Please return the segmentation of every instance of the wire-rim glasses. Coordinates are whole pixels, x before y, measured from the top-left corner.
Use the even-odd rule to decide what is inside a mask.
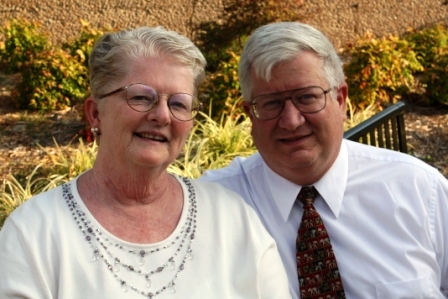
[[[135,83],[117,89],[98,97],[100,99],[107,97],[122,91],[126,92],[125,97],[128,105],[134,110],[140,112],[148,112],[158,105],[160,96],[166,94],[159,94],[155,88],[142,83]],[[168,96],[167,104],[171,113],[177,120],[184,121],[188,121],[194,119],[202,107],[202,103],[194,96],[187,93],[175,93]]]
[[[286,101],[289,99],[300,112],[309,114],[316,113],[324,109],[326,105],[326,94],[334,88],[330,88],[326,90],[318,86],[310,86],[308,87],[274,93],[260,95],[253,98],[250,104],[253,113],[258,119],[265,120],[273,119],[279,116],[283,111]]]

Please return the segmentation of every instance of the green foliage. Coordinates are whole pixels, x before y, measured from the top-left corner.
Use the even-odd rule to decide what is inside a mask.
[[[375,115],[375,114],[379,112],[379,108],[374,105],[370,105],[361,109],[360,109],[353,105],[351,101],[347,98],[347,119],[344,123],[344,130],[346,131],[354,127],[364,121]]]
[[[105,30],[111,31],[111,29],[107,30],[107,29],[102,30],[91,27],[90,23],[83,20],[81,20],[81,31],[78,37],[74,41],[67,42],[62,45],[62,49],[66,50],[72,56],[76,58],[79,62],[83,63],[86,68],[88,68],[88,62],[90,53],[93,48],[95,42],[99,37],[103,35]]]
[[[94,162],[96,158],[97,148],[96,142],[87,145],[79,138],[79,143],[75,151],[67,151],[60,147],[54,139],[55,147],[55,152],[46,152],[51,162],[52,173],[64,180],[64,181],[68,181],[76,177],[85,171],[93,167]],[[54,175],[50,175],[50,179],[54,179]],[[42,148],[43,152],[46,150]]]
[[[238,76],[237,72],[240,56],[228,50],[229,61],[222,61],[215,72],[208,74],[207,78],[201,88],[200,92],[202,101],[210,104],[209,109],[211,117],[218,120],[222,117],[223,114],[230,113],[241,99],[241,94]]]
[[[49,40],[48,35],[43,33],[40,29],[40,25],[36,22],[28,22],[27,20],[19,19],[13,19],[3,25],[0,29],[0,33],[2,36],[0,44],[0,59],[1,63],[4,67],[5,72],[10,74],[22,71],[26,63],[30,61],[39,53],[51,48],[51,44]]]
[[[42,178],[40,177],[36,178],[35,176],[39,169],[42,165],[38,164],[34,169],[30,175],[27,178],[24,186],[12,175],[9,180],[3,180],[0,187],[0,229],[9,214],[33,195],[39,193],[46,191],[57,186],[62,182],[60,178],[55,176],[53,179]]]
[[[203,117],[202,121],[198,121],[193,129],[185,146],[183,152],[177,160],[169,166],[168,171],[183,176],[197,178],[206,170],[211,169],[215,169],[226,166],[234,158],[238,156],[248,156],[256,151],[250,132],[250,119],[236,110],[228,114],[223,114],[219,122],[214,121],[211,117],[201,113]]]
[[[412,32],[404,37],[408,40],[413,43],[414,50],[417,54],[417,57],[425,69],[421,77],[421,82],[425,89],[424,96],[429,104],[436,102],[444,104],[448,104],[448,33],[447,28],[439,24],[439,25],[419,31]]]
[[[86,67],[72,56],[61,49],[57,49],[40,52],[32,60],[25,63],[22,75],[21,82],[13,89],[12,96],[13,100],[17,103],[20,108],[33,110],[46,111],[57,110],[72,106],[84,100],[88,91],[88,71]]]
[[[422,80],[425,85],[426,89],[424,96],[431,102],[437,102],[443,104],[448,105],[448,49],[445,48],[438,56],[437,63],[434,63],[431,68],[426,71]]]
[[[442,50],[447,49],[448,43],[448,33],[446,29],[443,25],[439,24],[438,25],[418,31],[413,31],[407,34],[404,38],[411,43],[412,43],[413,51],[417,54],[417,58],[424,68],[428,70],[434,66],[437,62],[442,53],[439,52]]]
[[[79,145],[73,150],[69,150],[69,147],[61,148],[55,141],[56,151],[49,151],[42,148],[48,157],[51,163],[40,164],[35,167],[30,175],[26,176],[25,181],[18,179],[17,175],[10,174],[9,179],[3,179],[0,188],[0,228],[8,215],[16,208],[32,196],[48,190],[68,181],[74,178],[86,170],[92,168],[94,162],[96,157],[97,147],[96,142],[86,146],[80,139]]]
[[[394,37],[378,39],[368,37],[358,42],[355,47],[348,48],[346,53],[351,57],[349,63],[345,65],[345,71],[352,101],[358,107],[365,107],[370,105],[385,106],[389,103],[394,103],[398,101],[403,93],[410,92],[414,86],[414,78],[413,73],[423,71],[423,67],[418,60],[410,42]]]
[[[1,30],[4,36],[4,41],[0,45],[0,55],[1,63],[6,65],[6,72],[20,72],[20,81],[13,89],[11,93],[13,100],[19,108],[32,110],[47,111],[66,108],[84,100],[88,92],[88,70],[85,61],[85,51],[89,51],[90,39],[97,32],[93,31],[88,33],[83,32],[78,43],[74,42],[73,50],[74,56],[59,47],[53,47],[48,40],[48,36],[40,31],[40,25],[23,20],[17,20],[13,19],[4,26]],[[87,24],[83,23],[83,29],[87,30]],[[87,42],[83,47],[79,44],[83,42]]]
[[[345,53],[349,58],[349,62],[345,65],[345,69],[350,95],[356,107],[361,108],[373,105],[383,107],[395,102],[408,93],[419,94],[429,104],[437,102],[448,105],[448,57],[448,33],[445,27],[441,25],[436,26],[422,30],[409,32],[401,38],[394,37],[375,39],[368,36],[361,40],[354,46],[346,49]]]

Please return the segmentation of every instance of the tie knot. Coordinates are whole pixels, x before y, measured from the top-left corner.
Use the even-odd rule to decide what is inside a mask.
[[[304,206],[308,205],[312,205],[316,196],[317,196],[318,192],[315,188],[314,186],[304,186],[306,187],[302,187],[297,198],[300,202],[302,202]]]

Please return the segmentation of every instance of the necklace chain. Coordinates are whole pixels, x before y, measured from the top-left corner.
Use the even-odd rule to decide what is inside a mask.
[[[93,251],[93,261],[102,260],[114,277],[120,284],[124,292],[130,289],[148,298],[153,298],[168,289],[175,293],[175,281],[184,269],[187,261],[193,258],[192,242],[195,238],[197,209],[195,191],[189,179],[183,177],[183,182],[187,185],[188,193],[188,214],[181,231],[169,244],[149,250],[136,250],[128,248],[120,244],[112,242],[109,238],[102,233],[100,229],[94,227],[86,216],[85,212],[80,209],[67,183],[62,186],[63,192],[63,196],[72,214],[73,218],[76,222],[85,239],[91,247]],[[171,279],[162,287],[154,291],[145,292],[130,283],[121,276],[119,274],[121,268],[136,274],[144,279],[146,288],[152,288],[152,282],[151,277],[169,268],[174,272],[176,269],[176,259],[178,264],[177,270]],[[161,265],[145,271],[138,268],[143,266],[149,256],[175,246],[174,253]],[[112,249],[120,251],[124,253],[140,257],[140,261],[139,266],[135,266],[128,262],[124,262],[120,258],[113,254]]]

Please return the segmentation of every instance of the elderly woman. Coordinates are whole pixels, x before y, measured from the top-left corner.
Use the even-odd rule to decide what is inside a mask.
[[[197,88],[204,76],[205,58],[188,38],[160,27],[154,28],[144,27],[138,29],[105,34],[95,45],[90,58],[91,97],[86,100],[86,114],[99,143],[97,156],[94,167],[68,183],[30,199],[11,214],[0,233],[0,298],[173,298],[290,298],[286,276],[274,241],[263,228],[255,213],[245,205],[239,196],[217,185],[180,178],[168,173],[166,168],[179,154],[192,127],[194,118],[201,104],[196,97]]]

